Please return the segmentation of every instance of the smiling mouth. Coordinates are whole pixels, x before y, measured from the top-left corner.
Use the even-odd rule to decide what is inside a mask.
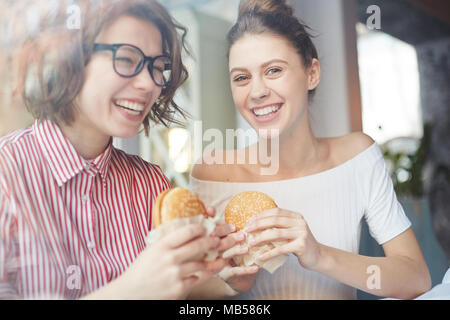
[[[281,109],[282,105],[281,103],[279,104],[275,104],[262,107],[260,107],[252,108],[251,111],[255,116],[259,118],[263,118],[270,117]]]
[[[116,106],[121,108],[126,112],[132,115],[141,115],[145,108],[144,104],[138,102],[121,99],[119,100],[113,101]]]

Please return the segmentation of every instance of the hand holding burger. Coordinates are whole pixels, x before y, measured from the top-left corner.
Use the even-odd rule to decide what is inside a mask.
[[[188,189],[177,187],[175,188],[169,189],[159,194],[155,201],[155,206],[152,213],[152,218],[153,228],[157,228],[162,224],[177,219],[188,218],[198,216],[208,217],[204,204],[195,193]]]
[[[323,268],[326,263],[322,253],[324,246],[318,242],[315,238],[302,214],[281,208],[274,208],[263,211],[249,221],[244,230],[249,233],[256,235],[249,242],[250,247],[258,247],[267,243],[279,243],[275,247],[259,256],[259,260],[263,262],[269,261],[277,257],[291,253],[296,256],[301,266],[309,270],[318,271]]]
[[[202,272],[195,274],[197,285],[203,282],[213,275],[221,271],[225,265],[224,259],[218,258],[219,253],[227,250],[243,239],[240,233],[234,233],[235,229],[231,225],[219,223],[216,217],[214,208],[206,208],[204,204],[195,193],[188,189],[178,187],[162,192],[155,201],[152,217],[153,227],[149,237],[149,242],[155,246],[159,246],[161,243],[166,242],[171,238],[176,239],[181,230],[189,226],[196,226],[203,227],[205,234],[210,238],[219,240],[216,246],[206,251],[198,253],[194,256],[191,249],[190,260],[205,263],[206,269]]]
[[[175,232],[181,227],[188,224],[200,224],[206,229],[206,235],[213,237],[218,237],[220,241],[217,247],[209,250],[202,255],[197,256],[197,260],[202,260],[208,263],[208,270],[214,274],[218,273],[224,266],[224,261],[221,259],[217,259],[220,253],[227,250],[241,240],[240,234],[232,233],[234,230],[230,225],[219,223],[218,217],[215,217],[215,212],[214,208],[206,208],[204,204],[195,192],[185,188],[177,187],[165,191],[160,194],[155,201],[152,217],[153,230],[150,233],[148,242],[153,243],[157,242],[168,234]]]
[[[149,237],[149,243],[155,243],[168,234],[184,225],[193,224],[200,224],[204,226],[206,230],[206,234],[209,235],[213,232],[216,226],[216,220],[208,215],[206,207],[196,194],[190,190],[185,188],[177,187],[165,191],[158,195],[155,201],[155,205],[152,214],[152,221],[153,227]],[[215,260],[218,255],[217,250],[209,250],[208,252],[198,257],[200,260],[211,261]]]
[[[267,210],[277,208],[276,202],[267,195],[261,192],[251,191],[237,193],[229,202],[225,209],[225,219],[226,223],[235,225],[238,230],[242,230],[246,233],[244,228],[248,223],[248,221],[259,213]],[[233,259],[237,266],[260,266],[272,273],[285,262],[287,256],[283,255],[278,256],[266,261],[259,260],[260,256],[285,243],[285,241],[268,241],[258,246],[251,247],[246,255],[236,256]],[[268,231],[266,230],[259,230],[259,231],[251,234],[247,232],[247,245],[249,245],[253,239]]]

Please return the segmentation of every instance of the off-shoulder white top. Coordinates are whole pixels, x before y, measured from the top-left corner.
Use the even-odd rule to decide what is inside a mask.
[[[197,192],[206,205],[215,207],[217,214],[223,215],[225,206],[234,194],[244,191],[258,191],[266,193],[273,198],[279,207],[302,214],[317,241],[325,245],[358,254],[362,219],[366,220],[371,234],[378,243],[382,244],[392,239],[409,228],[411,224],[397,198],[379,146],[374,142],[372,145],[351,159],[338,166],[316,174],[290,179],[266,182],[223,182],[199,180],[191,176],[190,182],[192,190]],[[248,293],[237,298],[248,299],[356,299],[356,289],[343,284],[325,275],[304,269],[292,253],[286,263],[272,274],[262,269],[259,272],[253,289]]]

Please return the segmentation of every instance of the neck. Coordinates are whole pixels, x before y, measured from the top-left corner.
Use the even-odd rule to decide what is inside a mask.
[[[315,137],[310,126],[309,121],[304,121],[302,125],[297,126],[294,130],[287,132],[283,132],[278,138],[278,143],[276,138],[269,139],[267,142],[268,157],[273,161],[278,161],[278,170],[277,175],[282,176],[295,176],[308,171],[310,168],[318,163],[321,156],[319,145],[319,139]],[[274,153],[277,148],[278,150],[277,154]]]
[[[58,123],[61,130],[65,136],[70,142],[83,159],[88,160],[94,159],[101,154],[105,150],[109,143],[111,138],[110,136],[103,135],[99,133],[95,130],[83,130],[79,129],[75,121],[73,124],[69,126],[63,123]]]

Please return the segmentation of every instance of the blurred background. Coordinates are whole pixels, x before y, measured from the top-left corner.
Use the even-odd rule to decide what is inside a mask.
[[[430,270],[434,286],[440,283],[450,261],[450,210],[446,204],[450,195],[450,123],[450,0],[287,0],[295,9],[296,15],[312,28],[322,67],[322,79],[310,108],[312,128],[318,137],[345,135],[354,131],[362,131],[371,136],[382,148],[398,197],[410,219]],[[149,139],[142,133],[131,139],[114,139],[115,146],[161,166],[174,185],[187,186],[189,182],[189,173],[195,160],[194,141],[199,139],[203,147],[212,141],[203,139],[202,133],[210,128],[217,128],[225,135],[225,129],[250,128],[235,110],[230,90],[226,55],[227,51],[226,34],[236,19],[239,0],[161,0],[177,20],[188,28],[188,41],[191,54],[184,57],[191,76],[175,99],[192,116],[184,127],[167,128],[157,125],[151,127]],[[39,32],[44,14],[67,9],[78,2],[67,0],[0,0],[0,136],[34,123],[18,97],[13,95],[17,72],[16,53],[25,38]],[[362,224],[360,254],[382,256],[384,251],[368,234],[367,225]],[[378,298],[358,291],[358,299],[373,299]],[[243,145],[236,144],[237,149],[255,141],[250,140]]]

